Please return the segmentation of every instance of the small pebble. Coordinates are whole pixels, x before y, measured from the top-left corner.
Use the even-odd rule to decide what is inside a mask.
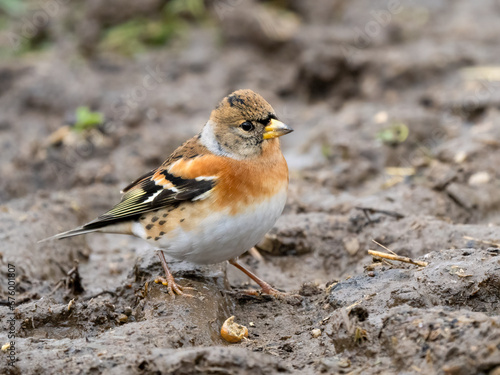
[[[469,185],[474,186],[482,185],[487,183],[490,182],[491,178],[488,172],[482,171],[484,172],[478,172],[470,176],[468,183]]]
[[[312,337],[314,338],[318,338],[321,334],[322,333],[320,329],[313,329],[311,332]]]
[[[388,113],[384,111],[379,111],[374,117],[374,121],[378,124],[384,123],[387,122],[388,118]]]
[[[455,156],[454,159],[455,163],[459,164],[463,163],[466,159],[467,157],[467,153],[463,151],[459,151]]]
[[[117,318],[120,323],[126,323],[128,320],[128,316],[124,314],[120,314]]]
[[[354,238],[344,238],[343,241],[344,246],[347,252],[351,255],[355,255],[358,251],[360,247],[359,240],[358,242],[357,238],[353,237]]]

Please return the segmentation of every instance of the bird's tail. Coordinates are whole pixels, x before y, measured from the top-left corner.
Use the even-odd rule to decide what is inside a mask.
[[[88,233],[95,232],[99,230],[99,228],[86,228],[86,226],[82,226],[65,232],[60,233],[50,237],[43,239],[37,242],[39,243],[54,239],[61,239],[71,237]]]

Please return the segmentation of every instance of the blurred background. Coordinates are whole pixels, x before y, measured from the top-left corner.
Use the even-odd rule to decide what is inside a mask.
[[[345,351],[358,354],[358,359],[351,357],[353,368],[365,369],[362,358],[382,358],[381,347],[393,354],[382,361],[387,371],[400,361],[438,373],[455,358],[463,359],[463,374],[494,369],[477,363],[468,347],[441,335],[433,344],[446,349],[458,344],[459,354],[436,355],[436,362],[424,360],[427,350],[411,341],[406,346],[369,332],[379,330],[382,319],[399,315],[398,305],[415,307],[409,313],[425,323],[435,321],[438,310],[452,322],[460,308],[495,316],[498,312],[500,281],[475,261],[453,269],[455,253],[440,254],[441,249],[481,248],[498,247],[500,215],[500,5],[499,1],[403,0],[266,0],[141,0],[0,0],[0,231],[3,259],[19,265],[19,290],[30,303],[48,294],[77,258],[88,295],[107,288],[122,296],[111,302],[126,312],[125,303],[137,308],[133,290],[122,289],[123,282],[142,289],[149,270],[159,265],[135,261],[145,245],[133,239],[106,234],[40,245],[36,241],[91,220],[119,199],[119,190],[140,175],[158,166],[175,148],[202,128],[215,104],[235,89],[250,88],[264,96],[294,132],[282,138],[282,146],[290,168],[290,195],[284,215],[258,247],[265,260],[246,256],[245,260],[260,276],[280,288],[297,291],[305,281],[317,286],[300,290],[315,301],[304,321],[288,308],[273,304],[273,314],[284,320],[268,320],[267,331],[254,328],[266,340],[279,342],[272,349],[256,339],[246,347],[288,359],[296,371],[305,368],[335,372]],[[404,256],[421,257],[427,254],[447,272],[426,275],[429,286],[454,285],[459,289],[434,289],[435,300],[427,298],[428,288],[410,297],[401,290],[402,276],[377,279],[365,250],[377,248],[372,239]],[[364,298],[362,285],[375,285],[380,291],[394,286],[394,294],[361,306],[368,312],[351,319],[368,332],[372,352],[352,347],[352,332],[331,320],[335,352],[329,352],[331,340],[310,342],[309,329],[316,328],[326,313]],[[224,300],[228,305],[257,322],[270,306]],[[498,332],[498,325],[460,333],[481,345],[487,339],[477,332]],[[290,324],[305,345],[300,348],[279,331]],[[344,285],[351,276],[355,277],[345,301],[330,286]],[[185,346],[212,346],[210,335],[197,341],[182,340]],[[60,289],[52,298],[61,305],[74,297]],[[154,337],[156,321],[137,313]],[[230,284],[243,285],[247,280],[229,271]],[[334,354],[340,357],[327,363],[320,358]],[[104,315],[108,305],[97,305],[95,309]],[[221,321],[224,315],[214,311],[214,320]],[[97,322],[91,328],[98,331],[105,324]],[[500,355],[493,350],[483,357]]]
[[[33,1],[0,0],[0,73],[1,200],[20,197],[41,189],[64,190],[97,182],[125,184],[143,171],[156,167],[178,144],[201,128],[217,101],[235,89],[252,88],[269,100],[282,119],[298,130],[283,141],[290,165],[333,193],[366,187],[366,183],[386,173],[385,167],[421,167],[430,161],[459,162],[467,169],[468,156],[496,148],[500,76],[498,2],[485,0],[480,7],[465,1],[318,1],[312,4],[292,0],[258,1],[147,0],[142,2],[57,0]],[[489,158],[473,166],[493,179],[497,173]],[[389,185],[413,171],[396,170],[396,180],[389,176]]]

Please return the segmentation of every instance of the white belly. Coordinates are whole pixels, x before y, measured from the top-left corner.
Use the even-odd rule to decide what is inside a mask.
[[[257,244],[272,227],[281,214],[286,202],[286,187],[282,192],[265,202],[254,205],[245,212],[232,216],[225,212],[215,213],[200,223],[198,230],[186,232],[179,227],[166,237],[159,240],[156,244],[169,255],[175,258],[201,264],[207,264],[218,263],[238,256]]]

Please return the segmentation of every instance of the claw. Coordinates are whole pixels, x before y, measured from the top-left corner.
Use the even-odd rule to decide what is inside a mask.
[[[170,295],[174,297],[177,295],[189,297],[194,297],[193,295],[186,293],[184,293],[184,290],[196,290],[195,288],[184,286],[186,287],[183,287],[176,283],[173,277],[169,277],[165,278],[166,277],[159,276],[153,281],[158,284],[160,283],[165,286],[167,286],[167,290],[169,294]]]

